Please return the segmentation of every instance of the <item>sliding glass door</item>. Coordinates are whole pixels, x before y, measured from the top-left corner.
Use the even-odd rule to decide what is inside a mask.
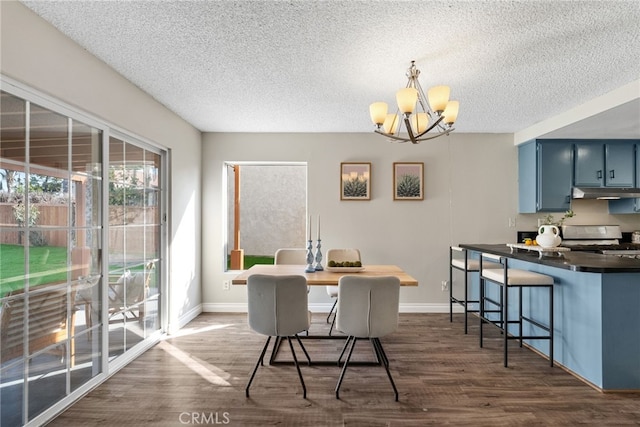
[[[0,426],[20,426],[45,415],[46,411],[73,398],[73,393],[101,380],[115,359],[126,361],[143,347],[146,341],[161,330],[162,275],[166,246],[164,217],[166,152],[138,139],[112,130],[107,125],[45,100],[34,101],[7,91],[0,91]]]
[[[122,354],[160,328],[160,304],[162,295],[160,285],[162,228],[161,213],[162,190],[161,163],[161,154],[111,136],[109,143],[109,195],[108,199],[109,245],[108,286],[109,358]]]
[[[2,185],[0,192],[0,273],[1,322],[0,371],[1,425],[20,425],[43,411],[101,372],[101,329],[98,321],[101,302],[99,288],[101,274],[100,237],[102,230],[102,146],[103,130],[4,92],[0,95],[2,125],[0,142]]]

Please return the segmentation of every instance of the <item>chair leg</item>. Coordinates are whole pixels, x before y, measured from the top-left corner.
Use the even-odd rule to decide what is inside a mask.
[[[295,337],[297,340],[305,355],[308,361],[308,365],[310,366],[311,362],[310,357],[305,347],[297,334],[296,333]]]
[[[298,362],[290,337],[286,337],[289,344],[292,354],[294,361],[303,389],[303,398],[306,399],[306,387],[304,381]]]
[[[554,288],[552,284],[549,288],[550,292],[550,313],[549,311],[550,323],[549,322],[550,333],[549,331],[550,337],[549,352],[550,366],[553,367],[554,365]]]
[[[449,311],[450,323],[454,322],[453,321],[453,274],[452,263],[451,265],[452,260],[451,249],[450,250],[449,271]]]
[[[371,342],[373,354],[376,360],[378,365],[382,365],[383,364],[388,363],[388,361],[385,361],[381,356],[383,355],[381,355],[376,347],[376,342],[375,344],[374,338],[369,338],[370,343]]]
[[[282,337],[276,336],[269,362],[270,366],[274,362],[277,354],[279,350],[281,343]]]
[[[249,381],[246,387],[245,392],[247,399],[249,396],[249,389],[252,382],[254,378],[258,368],[262,363],[263,365],[263,359],[270,341],[271,340],[271,336],[269,336],[266,341],[259,358],[255,366]]]
[[[336,386],[335,392],[336,394],[336,399],[339,399],[339,390],[341,386],[346,370],[354,349],[357,339],[356,337],[351,337],[353,341],[353,343],[351,347],[340,374],[338,382]],[[349,339],[348,337],[347,341],[348,343]],[[344,348],[343,351],[344,353]]]
[[[334,328],[335,324],[335,314],[334,316],[331,323],[330,330],[328,335],[331,336],[333,328]]]
[[[92,336],[92,331],[89,329],[91,329],[92,325],[92,321],[91,304],[89,303],[85,303],[85,309],[84,307],[85,313],[85,327],[90,331],[85,335],[87,336],[87,340],[91,340]]]
[[[339,358],[337,362],[338,366],[340,366],[341,360],[345,352],[350,341],[353,337],[352,336],[348,336],[346,340],[342,350],[339,356]]]
[[[518,287],[518,311],[519,341],[519,345],[522,349],[523,345],[523,321],[522,308],[523,294],[522,296],[523,291],[523,287]],[[529,296],[531,295],[530,288],[529,289]]]
[[[469,273],[465,269],[464,276],[465,274],[464,281],[464,305],[463,303],[464,309],[464,333],[468,335],[468,297],[468,279]],[[451,288],[451,284],[449,287]]]
[[[385,352],[383,350],[381,351],[381,344],[379,349],[377,347],[380,343],[378,338],[371,338],[372,345],[374,349],[376,357],[379,362],[379,364],[383,364],[388,367],[389,363],[389,362]]]
[[[485,312],[484,309],[485,284],[485,280],[480,276],[480,283],[479,306],[479,317],[480,321],[479,328],[479,347],[482,348],[483,346],[483,328]]]
[[[330,318],[332,313],[333,313],[337,303],[337,298],[336,298],[329,313],[328,314],[326,321],[326,323],[330,323],[329,320]],[[334,320],[335,322],[335,319]]]
[[[508,301],[508,287],[506,279],[505,283],[502,287],[503,298],[502,299],[502,322],[504,337],[503,336],[504,346],[504,368],[508,367],[508,326],[509,322]]]
[[[374,347],[384,362],[384,366],[389,379],[393,388],[395,396],[395,401],[398,402],[398,393],[397,389],[390,372],[389,367],[388,359],[380,341],[379,338],[373,338]]]

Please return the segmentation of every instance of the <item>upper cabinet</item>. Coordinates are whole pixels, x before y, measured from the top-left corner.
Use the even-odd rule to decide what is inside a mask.
[[[609,213],[613,214],[624,213],[640,213],[640,198],[631,198],[632,199],[609,200]],[[640,187],[640,141],[636,144],[635,155],[635,160],[636,186]]]
[[[562,212],[570,209],[572,187],[615,187],[619,188],[640,187],[640,140],[572,140],[568,139],[558,140],[547,139],[530,141],[519,146],[519,213],[554,212]],[[631,213],[640,212],[640,199],[623,199],[618,201],[610,201],[609,206],[610,213]]]
[[[548,212],[562,212],[570,209],[573,165],[573,143],[565,140],[536,140],[519,145],[519,213]]]
[[[575,141],[574,146],[574,185],[578,187],[634,187],[635,159],[635,145],[629,141]]]

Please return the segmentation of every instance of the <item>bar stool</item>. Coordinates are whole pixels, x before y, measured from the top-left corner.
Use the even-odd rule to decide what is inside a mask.
[[[483,323],[491,323],[502,331],[504,342],[504,367],[508,367],[508,339],[518,339],[521,348],[525,339],[544,339],[549,340],[549,365],[553,367],[553,338],[554,334],[553,297],[554,278],[550,276],[525,270],[508,268],[508,258],[491,254],[482,253],[479,261],[480,275],[480,301],[479,305],[480,327],[480,347],[483,347]],[[522,314],[522,288],[547,288],[549,292],[549,324],[545,325],[527,316]],[[508,300],[509,288],[518,288],[518,320],[509,320]],[[494,283],[501,287],[499,301],[486,295],[486,281]],[[523,322],[528,322],[543,331],[547,332],[547,335],[523,335]],[[485,268],[483,264],[486,258],[502,265],[502,269],[493,269]],[[508,324],[518,324],[518,335],[509,334]],[[491,312],[499,312],[499,319],[490,318],[486,315]],[[487,310],[485,306],[486,302],[499,310]]]
[[[469,304],[478,304],[479,300],[469,300],[469,289],[468,274],[474,272],[479,272],[480,260],[473,259],[469,259],[467,250],[456,246],[450,246],[449,281],[449,300],[450,322],[453,322],[453,304],[456,303],[461,305],[464,309],[464,333],[468,334],[468,320],[467,313],[478,313],[480,310],[473,309],[469,309]],[[453,273],[454,269],[464,272],[464,295],[461,299],[453,295]],[[501,268],[501,264],[491,263],[486,263],[484,268]]]
[[[479,303],[479,300],[468,300],[468,272],[479,272],[479,260],[468,259],[468,254],[466,250],[457,246],[450,246],[449,280],[449,300],[450,322],[453,322],[453,304],[456,303],[461,305],[464,309],[464,331],[466,335],[468,332],[468,322],[467,313],[472,312],[478,312],[478,310],[469,310],[469,303]],[[453,271],[454,269],[462,271],[464,274],[464,294],[461,300],[453,295]],[[456,252],[463,255],[456,256]]]

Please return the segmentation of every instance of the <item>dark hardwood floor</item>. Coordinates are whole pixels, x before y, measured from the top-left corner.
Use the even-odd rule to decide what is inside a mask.
[[[142,426],[222,425],[245,426],[285,425],[292,426],[399,426],[448,425],[508,426],[640,425],[640,393],[601,393],[558,367],[550,368],[546,359],[525,348],[521,349],[510,341],[509,368],[503,368],[501,342],[498,331],[491,327],[483,350],[478,347],[477,319],[473,318],[469,334],[464,336],[461,314],[450,324],[447,314],[401,314],[399,331],[382,339],[400,395],[399,403],[394,401],[393,392],[382,366],[348,368],[340,394],[341,400],[336,400],[334,390],[339,373],[338,366],[301,366],[309,395],[304,400],[295,367],[278,365],[260,367],[251,389],[251,398],[245,398],[244,389],[265,339],[247,328],[246,314],[221,314],[202,314],[177,335],[166,339],[119,372],[51,422],[50,426]],[[304,343],[313,359],[331,360],[341,351],[342,340],[309,340]],[[327,333],[326,314],[314,314],[311,333]],[[361,341],[355,349],[362,360],[374,357],[369,342]],[[279,356],[291,357],[287,346]],[[302,352],[298,351],[299,359],[304,359]]]

